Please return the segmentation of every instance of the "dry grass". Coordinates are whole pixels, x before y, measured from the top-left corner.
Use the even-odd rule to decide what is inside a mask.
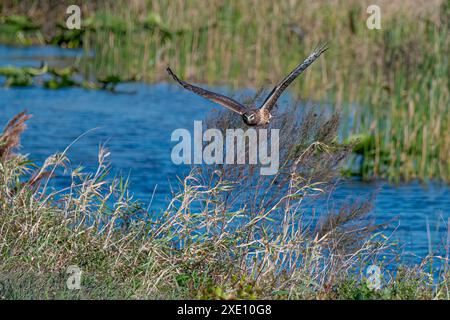
[[[17,182],[32,175],[29,164],[20,154],[3,158],[0,167],[0,271],[4,298],[152,298],[251,299],[255,298],[308,299],[339,298],[449,298],[446,275],[439,278],[437,288],[430,284],[425,268],[409,269],[384,283],[384,291],[370,290],[362,277],[366,264],[380,262],[377,257],[389,248],[389,240],[372,231],[372,226],[363,219],[368,206],[359,204],[343,209],[335,216],[328,216],[313,228],[314,223],[302,214],[302,204],[306,199],[313,200],[330,186],[340,162],[349,149],[332,143],[339,117],[327,119],[307,112],[298,122],[293,121],[287,130],[298,134],[297,140],[285,141],[281,159],[284,166],[278,175],[270,178],[259,176],[251,166],[197,167],[180,182],[180,189],[160,216],[151,216],[131,197],[126,180],[108,179],[108,152],[100,147],[98,169],[91,173],[77,169],[71,172],[72,183],[67,190],[48,190],[48,177],[42,180],[41,188],[33,188]],[[77,265],[83,270],[81,291],[67,290],[65,273],[69,265]],[[53,172],[68,161],[64,152],[50,157],[37,172]],[[357,231],[362,237],[348,237]],[[210,123],[217,123],[217,119],[210,119]]]
[[[31,115],[27,115],[25,111],[18,114],[12,119],[8,123],[5,127],[1,135],[0,144],[0,158],[5,159],[9,157],[12,150],[20,146],[20,135],[27,129],[25,122],[31,118]]]

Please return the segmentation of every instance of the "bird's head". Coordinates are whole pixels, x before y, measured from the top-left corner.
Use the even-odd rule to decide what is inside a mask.
[[[258,122],[257,117],[255,112],[247,112],[242,115],[243,119],[243,120],[247,125],[252,126],[257,125]]]

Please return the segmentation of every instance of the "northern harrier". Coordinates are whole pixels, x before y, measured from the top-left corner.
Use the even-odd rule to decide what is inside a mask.
[[[264,125],[269,123],[272,117],[271,112],[277,101],[285,89],[305,70],[324,52],[327,50],[326,44],[318,47],[299,65],[276,86],[271,92],[260,107],[252,106],[247,107],[232,99],[223,95],[209,91],[204,89],[190,84],[178,78],[168,66],[167,71],[182,87],[203,97],[221,105],[241,115],[245,123],[250,126]]]

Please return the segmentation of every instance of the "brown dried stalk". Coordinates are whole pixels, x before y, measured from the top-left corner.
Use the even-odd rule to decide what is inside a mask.
[[[21,112],[11,119],[5,127],[2,134],[0,136],[0,159],[6,159],[10,158],[13,149],[20,147],[20,138],[21,134],[25,131],[27,127],[25,122],[33,116],[25,113],[27,112],[26,110]]]

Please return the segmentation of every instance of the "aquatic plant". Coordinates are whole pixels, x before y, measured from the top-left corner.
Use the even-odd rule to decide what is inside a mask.
[[[102,77],[100,77],[96,80],[102,85],[102,88],[112,90],[114,90],[117,84],[121,82],[123,82],[122,81],[119,75],[113,74]]]
[[[0,67],[0,76],[10,77],[17,76],[25,74],[33,77],[45,74],[48,70],[48,66],[46,63],[42,63],[40,67],[36,68],[37,67],[22,67],[10,66]]]
[[[4,76],[7,80],[3,84],[7,87],[18,86],[29,86],[33,84],[33,78],[37,76],[45,74],[48,69],[48,65],[43,62],[39,68],[31,67],[20,67],[10,66],[0,67],[0,76]]]
[[[80,87],[92,90],[103,90],[116,91],[116,87],[119,83],[135,81],[139,78],[137,76],[133,76],[126,79],[117,75],[108,75],[104,77],[100,77],[95,81],[91,81],[86,79],[80,80],[74,78],[78,74],[79,69],[73,66],[61,67],[48,67],[47,63],[43,63],[39,68],[31,67],[22,67],[10,66],[0,67],[0,76],[4,76],[6,79],[3,85],[7,87],[20,86],[30,86],[34,84],[34,77],[40,76],[48,73],[53,78],[42,81],[42,84],[44,88],[55,90],[70,87]]]
[[[43,86],[48,89],[57,89],[69,87],[80,86],[78,82],[71,78],[79,71],[76,67],[71,66],[67,67],[60,68],[54,67],[50,67],[47,72],[52,75],[52,79],[46,80],[43,82]]]
[[[131,76],[127,78],[124,78],[117,74],[108,74],[110,75],[103,76],[99,76],[97,79],[98,86],[102,89],[116,92],[116,86],[120,83],[131,82],[136,81],[140,78],[137,76]]]
[[[4,32],[8,32],[15,33],[21,31],[32,31],[39,30],[40,26],[32,22],[32,21],[29,17],[21,15],[10,15],[6,16],[0,17],[0,29]]]

